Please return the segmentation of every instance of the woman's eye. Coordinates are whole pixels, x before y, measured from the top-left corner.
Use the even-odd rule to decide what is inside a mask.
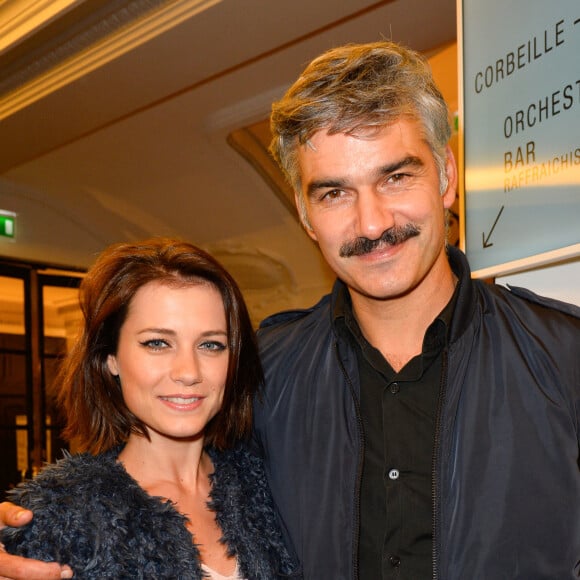
[[[160,350],[167,347],[168,346],[166,341],[162,339],[151,339],[140,343],[144,346],[153,350]]]
[[[203,350],[213,351],[217,351],[217,352],[225,350],[228,346],[226,344],[220,341],[205,341],[200,345]]]

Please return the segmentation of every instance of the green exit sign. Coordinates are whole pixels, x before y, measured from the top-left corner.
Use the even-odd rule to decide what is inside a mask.
[[[0,212],[0,236],[14,238],[15,234],[15,224],[16,214],[5,212]]]

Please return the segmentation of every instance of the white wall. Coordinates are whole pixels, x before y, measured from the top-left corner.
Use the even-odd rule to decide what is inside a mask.
[[[539,294],[580,305],[580,258],[576,258],[557,265],[546,266],[525,272],[496,278],[496,282],[500,284],[525,287]]]

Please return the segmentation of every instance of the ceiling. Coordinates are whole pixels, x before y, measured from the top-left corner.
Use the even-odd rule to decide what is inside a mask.
[[[390,38],[424,52],[434,52],[456,40],[456,0],[399,0],[376,2],[361,0],[295,0],[283,4],[272,0],[0,0],[0,209],[17,213],[15,238],[0,238],[0,256],[69,268],[86,268],[108,243],[160,235],[183,237],[213,252],[231,271],[243,288],[255,320],[277,309],[308,305],[330,286],[332,279],[317,250],[298,224],[290,193],[264,149],[269,139],[267,121],[271,102],[282,95],[310,59],[326,49],[339,44]]]

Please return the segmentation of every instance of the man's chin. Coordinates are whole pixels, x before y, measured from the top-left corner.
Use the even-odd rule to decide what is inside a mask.
[[[397,284],[391,284],[387,283],[383,280],[378,280],[375,282],[368,278],[361,280],[351,280],[350,283],[345,282],[352,297],[357,296],[365,300],[382,301],[386,301],[403,297],[408,294],[410,290],[407,285],[400,283],[400,279]]]

